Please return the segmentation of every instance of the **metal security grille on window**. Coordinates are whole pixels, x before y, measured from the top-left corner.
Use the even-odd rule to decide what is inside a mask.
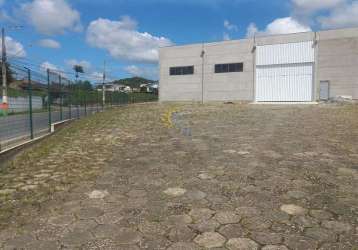
[[[170,75],[190,75],[194,74],[194,66],[186,66],[184,67],[171,67],[170,70]]]
[[[221,73],[238,72],[243,72],[243,63],[233,63],[229,64],[216,64],[215,67],[215,73]]]

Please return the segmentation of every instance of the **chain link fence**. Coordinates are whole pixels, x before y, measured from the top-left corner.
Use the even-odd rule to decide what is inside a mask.
[[[157,95],[149,93],[141,93],[105,92],[105,103],[103,103],[103,95],[102,90],[98,90],[92,87],[84,86],[68,79],[64,76],[57,72],[53,72],[49,70],[45,73],[38,72],[25,68],[12,65],[9,68],[11,75],[10,83],[6,89],[7,103],[0,94],[0,152],[4,151],[30,140],[35,139],[52,132],[53,126],[59,123],[84,117],[102,111],[107,108],[135,103],[151,102],[159,100]],[[0,93],[3,93],[3,88],[0,86]]]

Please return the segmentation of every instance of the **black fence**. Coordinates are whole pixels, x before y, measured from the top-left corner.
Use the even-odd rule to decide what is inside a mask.
[[[52,132],[54,125],[68,120],[77,119],[105,110],[106,108],[135,103],[152,102],[158,99],[157,95],[150,93],[105,92],[104,99],[102,90],[84,88],[83,85],[69,80],[58,72],[53,72],[49,70],[45,73],[36,72],[26,68],[14,66],[9,66],[12,73],[11,83],[6,89],[7,101],[0,97],[0,152],[23,143],[25,141],[35,139]],[[4,89],[0,88],[0,95],[1,97]]]

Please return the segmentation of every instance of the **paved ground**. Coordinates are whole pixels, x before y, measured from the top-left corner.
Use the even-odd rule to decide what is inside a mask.
[[[169,106],[150,105],[127,107],[104,113],[77,122],[70,127],[19,156],[9,167],[0,174],[0,209],[2,230],[0,234],[1,247],[5,249],[150,249],[188,250],[193,249],[261,249],[265,250],[304,249],[358,249],[358,107],[333,105],[290,107],[243,105]],[[178,110],[170,121],[171,111]]]

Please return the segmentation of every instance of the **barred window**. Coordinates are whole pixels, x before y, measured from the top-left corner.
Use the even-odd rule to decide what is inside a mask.
[[[190,75],[194,74],[194,66],[187,66],[183,67],[171,67],[170,70],[169,74],[172,75]]]
[[[243,63],[232,63],[228,64],[216,64],[215,67],[215,73],[221,73],[238,72],[243,72]]]

